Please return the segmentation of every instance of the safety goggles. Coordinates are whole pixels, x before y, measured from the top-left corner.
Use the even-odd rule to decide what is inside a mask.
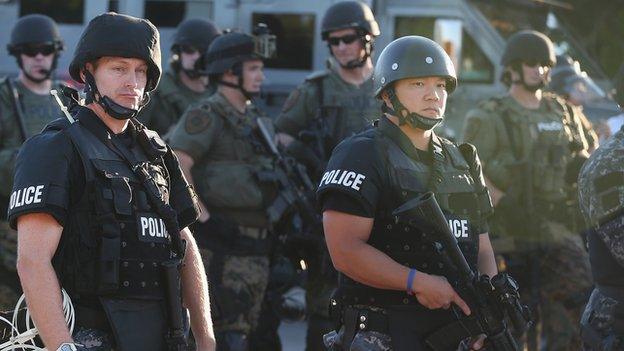
[[[547,62],[542,62],[538,60],[534,59],[530,59],[523,62],[526,66],[531,67],[551,67],[551,63]]]
[[[194,46],[190,45],[182,44],[184,45],[180,45],[180,51],[183,53],[190,55],[197,53],[198,51]]]
[[[341,41],[346,44],[350,44],[359,39],[360,37],[359,35],[355,34],[349,34],[351,35],[347,35],[340,37],[330,37],[327,39],[328,43],[332,46],[337,46],[339,45]]]
[[[29,57],[34,57],[38,55],[39,54],[46,56],[50,55],[56,52],[56,48],[54,45],[50,44],[45,44],[47,45],[25,45],[20,48],[20,52],[25,55]]]

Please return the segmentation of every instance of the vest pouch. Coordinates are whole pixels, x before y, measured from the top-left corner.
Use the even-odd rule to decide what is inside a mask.
[[[98,276],[97,287],[97,293],[100,295],[106,295],[116,293],[119,287],[119,265],[121,246],[121,240],[119,236],[114,238],[106,237],[102,237],[100,247],[100,258],[97,264],[97,272]]]
[[[167,324],[165,316],[165,310],[162,301],[158,300],[114,299],[100,297],[100,301],[109,322],[115,338],[116,344],[115,350],[120,351],[137,351],[142,350],[159,351],[163,351],[167,350],[165,338],[167,334]]]
[[[239,161],[224,161],[222,162],[211,162],[207,164],[200,177],[195,179],[203,179],[199,183],[198,191],[201,197],[211,208],[225,208],[243,210],[257,210],[262,209],[263,203],[263,194],[261,189],[255,176],[255,171],[252,165]]]

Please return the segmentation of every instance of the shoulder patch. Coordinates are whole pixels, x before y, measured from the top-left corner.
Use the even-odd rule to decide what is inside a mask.
[[[207,113],[211,111],[210,105],[204,105],[200,108],[196,108],[188,111],[186,120],[185,125],[185,129],[188,134],[197,134],[207,129],[210,124],[210,117]]]
[[[284,104],[281,113],[285,113],[292,109],[295,105],[299,99],[300,95],[301,95],[300,88],[296,88],[289,96],[287,100],[286,100]]]
[[[323,70],[321,71],[317,71],[312,73],[305,78],[306,81],[321,79],[329,75],[331,71],[327,70]]]

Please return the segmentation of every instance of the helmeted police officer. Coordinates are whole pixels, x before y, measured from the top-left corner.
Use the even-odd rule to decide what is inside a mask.
[[[295,90],[291,93],[276,121],[276,126],[280,132],[296,138],[285,138],[289,152],[307,166],[313,179],[319,179],[333,148],[343,139],[371,126],[374,119],[378,118],[381,104],[374,96],[372,79],[373,67],[371,56],[373,52],[375,38],[380,35],[379,26],[370,8],[360,1],[342,1],[334,4],[326,10],[321,23],[321,37],[326,43],[331,56],[329,68],[312,74]],[[333,327],[327,311],[327,301],[336,286],[336,274],[328,261],[326,252],[322,252],[314,257],[308,259],[310,267],[306,289],[306,296],[308,312],[308,327],[306,339],[306,351],[323,350],[322,335],[330,331]]]
[[[45,130],[27,141],[17,159],[13,190],[8,212],[10,223],[19,233],[18,270],[30,312],[45,346],[51,350],[164,350],[174,346],[183,348],[184,338],[181,298],[190,311],[190,320],[199,350],[214,350],[214,338],[212,332],[205,275],[194,239],[186,227],[198,217],[198,208],[195,195],[182,174],[176,157],[155,132],[146,129],[134,118],[158,83],[161,73],[158,30],[147,20],[108,12],[91,20],[80,38],[70,68],[71,77],[85,85],[86,106],[73,106],[75,124],[61,118],[47,126]],[[65,323],[61,301],[61,286],[73,300],[76,313],[76,327],[72,334]]]
[[[150,96],[150,102],[140,113],[139,118],[147,127],[154,130],[163,135],[171,129],[190,105],[210,96],[214,91],[208,84],[207,77],[203,69],[206,51],[213,40],[221,33],[218,27],[210,21],[203,19],[188,19],[179,24],[174,35],[171,49],[172,55],[170,62],[170,70],[164,73],[158,87]]]
[[[63,49],[63,42],[56,24],[49,16],[34,14],[21,17],[12,29],[10,41],[7,47],[8,53],[15,57],[20,70],[17,79],[7,77],[0,80],[0,180],[0,211],[5,214],[11,190],[15,159],[20,147],[25,140],[41,131],[46,124],[59,117],[58,106],[50,94],[51,89],[59,89],[62,84],[51,79],[57,63],[58,57]],[[20,293],[19,283],[15,269],[16,262],[17,240],[15,231],[11,230],[3,216],[0,222],[0,310],[7,310],[15,304]]]
[[[341,272],[337,293],[332,299],[332,306],[339,312],[337,333],[328,334],[325,339],[327,346],[336,350],[426,350],[425,339],[430,333],[456,319],[449,309],[454,303],[466,314],[470,313],[469,307],[446,280],[450,269],[435,255],[433,247],[427,244],[425,231],[396,223],[392,215],[393,211],[407,201],[427,191],[434,192],[450,223],[455,223],[453,231],[465,256],[472,267],[489,276],[495,275],[497,270],[487,232],[487,218],[492,211],[488,193],[483,182],[480,163],[474,147],[468,143],[458,146],[434,133],[432,129],[442,121],[448,94],[453,92],[457,83],[456,73],[450,58],[438,44],[424,37],[408,36],[394,40],[383,50],[375,67],[375,95],[384,102],[384,113],[376,128],[356,135],[340,143],[335,149],[320,182],[317,195],[322,206],[326,240],[335,266]],[[477,350],[483,341],[481,337],[471,346]]]
[[[574,108],[559,96],[542,91],[550,79],[550,71],[555,62],[554,46],[550,39],[542,33],[527,30],[518,32],[509,38],[501,62],[505,69],[501,80],[510,88],[506,94],[485,100],[476,108],[468,112],[463,138],[476,146],[483,161],[483,169],[496,209],[492,223],[492,232],[498,235],[493,246],[508,259],[508,266],[523,288],[528,288],[532,309],[541,306],[542,340],[547,339],[547,350],[578,350],[580,343],[577,322],[591,282],[588,258],[580,234],[576,182],[580,166],[587,157],[588,144],[579,110]],[[539,336],[535,327],[528,335],[528,349],[537,349]]]
[[[216,335],[220,350],[242,351],[250,349],[249,336],[256,327],[269,276],[269,252],[273,236],[270,230],[273,225],[266,210],[276,196],[276,182],[271,180],[273,169],[273,157],[257,138],[257,121],[262,115],[252,102],[253,97],[258,94],[263,80],[263,59],[274,53],[274,37],[267,34],[251,35],[231,31],[218,37],[211,44],[206,54],[206,71],[212,84],[218,85],[216,93],[187,110],[171,133],[170,142],[179,158],[182,169],[198,191],[201,206],[205,209],[193,231],[199,243],[211,286],[211,293]]]
[[[624,130],[620,129],[617,133],[591,155],[581,171],[579,178],[579,193],[581,209],[588,227],[587,239],[593,279],[595,286],[581,319],[581,335],[585,351],[618,350],[624,348],[624,263],[623,212],[624,204],[620,195],[624,192],[624,182],[621,176],[624,171]]]

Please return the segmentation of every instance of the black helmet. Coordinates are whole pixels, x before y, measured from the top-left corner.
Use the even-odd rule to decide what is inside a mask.
[[[21,52],[22,46],[30,44],[38,44],[47,43],[54,45],[56,52],[63,50],[64,46],[63,41],[59,33],[58,27],[54,20],[46,15],[36,14],[31,14],[20,18],[15,25],[11,33],[11,40],[7,47],[9,54],[17,57]]]
[[[189,19],[184,21],[179,24],[173,37],[172,51],[177,51],[181,45],[188,45],[193,47],[203,54],[208,48],[212,41],[221,33],[219,29],[213,22],[203,19],[196,18],[194,19]]]
[[[89,72],[85,72],[86,83],[81,77],[80,73],[88,62],[92,62],[102,57],[111,56],[143,59],[148,65],[146,88],[141,107],[146,105],[149,100],[149,93],[155,89],[160,79],[161,73],[161,58],[159,33],[155,26],[148,20],[110,12],[97,16],[91,20],[82,34],[76,47],[73,59],[70,64],[69,69],[70,74],[74,80],[85,84],[86,97],[87,103],[96,102],[101,105],[108,114],[117,119],[128,119],[134,117],[139,111],[119,105],[107,96],[99,96],[95,79]]]
[[[553,43],[547,36],[539,32],[531,30],[524,30],[514,34],[508,39],[501,61],[502,66],[508,66],[516,62],[520,62],[535,61],[552,67],[556,61]]]
[[[364,3],[357,1],[345,1],[334,4],[328,8],[322,20],[321,29],[322,40],[327,40],[329,33],[336,30],[350,28],[358,28],[373,36],[378,36],[380,33],[379,27],[370,8]]]
[[[551,79],[549,83],[548,88],[558,94],[567,98],[572,97],[579,102],[583,104],[604,98],[606,95],[603,90],[599,87],[587,73],[581,70],[580,63],[567,55],[557,55],[557,63],[551,72]]]
[[[454,66],[449,56],[438,43],[425,37],[417,36],[407,36],[396,39],[386,46],[380,55],[374,70],[374,92],[376,97],[380,97],[381,92],[388,87],[394,82],[401,79],[409,78],[439,76],[447,78],[447,90],[450,94],[454,91],[457,85],[457,79]]]
[[[383,91],[387,92],[392,105],[392,109],[384,103],[383,110],[399,118],[400,125],[407,123],[414,128],[425,130],[430,130],[442,122],[443,118],[429,118],[410,111],[401,103],[395,92],[393,83],[402,79],[424,77],[442,77],[446,79],[446,89],[449,94],[453,92],[458,84],[454,66],[449,56],[438,43],[427,38],[419,36],[406,36],[397,39],[390,43],[381,53],[374,70],[374,92],[376,97],[380,98]]]
[[[86,63],[91,62],[105,56],[113,56],[144,59],[148,65],[148,80],[144,91],[149,92],[155,89],[161,76],[161,58],[159,33],[155,26],[148,20],[110,12],[98,16],[92,19],[82,34],[76,47],[73,59],[70,64],[69,71],[72,78],[78,82],[85,83],[80,76],[80,71],[85,67]]]

